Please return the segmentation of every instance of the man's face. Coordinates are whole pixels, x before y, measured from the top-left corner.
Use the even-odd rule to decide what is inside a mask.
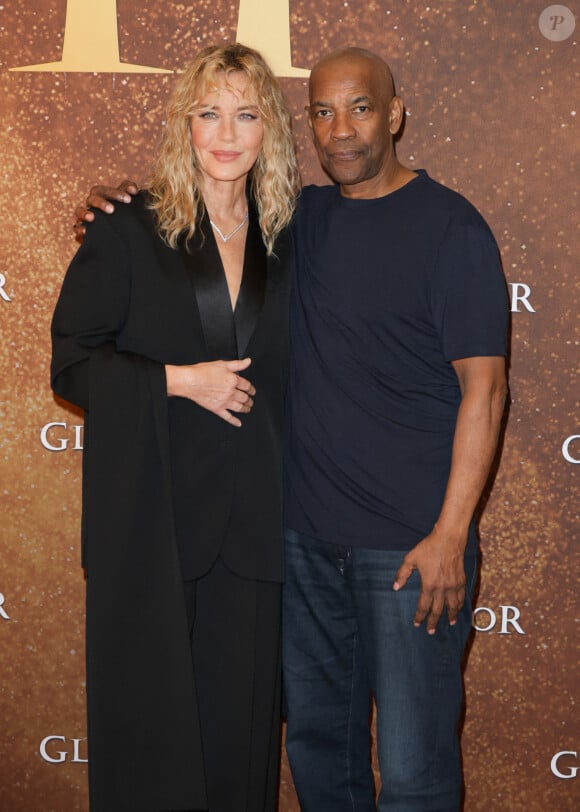
[[[331,177],[350,193],[364,193],[365,188],[380,182],[394,159],[393,135],[400,127],[403,107],[400,99],[394,97],[385,76],[371,60],[349,56],[320,64],[312,73],[310,84],[309,120],[321,165]]]

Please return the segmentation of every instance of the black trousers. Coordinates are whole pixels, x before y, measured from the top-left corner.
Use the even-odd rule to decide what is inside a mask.
[[[196,681],[209,812],[275,812],[277,805],[280,757],[280,698],[281,676],[280,647],[281,584],[243,579],[232,573],[219,558],[208,573],[200,579],[183,582],[191,637],[193,666]]]

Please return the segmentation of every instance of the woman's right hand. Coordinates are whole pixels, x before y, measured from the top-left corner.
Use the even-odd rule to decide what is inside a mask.
[[[120,183],[118,187],[112,187],[100,185],[93,186],[90,191],[85,204],[77,206],[75,210],[75,223],[73,227],[77,241],[82,243],[85,232],[85,222],[92,222],[94,219],[94,214],[89,207],[99,209],[105,213],[110,214],[115,210],[112,201],[126,203],[130,203],[133,195],[138,192],[138,187],[136,183],[128,179]]]
[[[165,365],[168,395],[188,398],[232,425],[238,427],[242,425],[240,420],[230,412],[248,413],[252,408],[256,391],[250,381],[238,374],[251,364],[250,357],[241,360],[225,361],[221,360],[182,366]]]

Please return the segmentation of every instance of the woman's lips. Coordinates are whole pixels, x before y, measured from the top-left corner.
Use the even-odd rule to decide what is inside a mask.
[[[239,157],[243,153],[236,151],[221,151],[213,151],[211,153],[216,160],[223,162],[227,162],[232,161]]]

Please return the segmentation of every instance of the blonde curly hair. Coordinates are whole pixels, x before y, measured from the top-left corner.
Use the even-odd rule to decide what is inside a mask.
[[[276,237],[291,220],[300,183],[294,144],[291,131],[291,120],[276,79],[264,59],[257,51],[240,44],[204,48],[187,67],[177,81],[168,105],[167,120],[159,151],[147,187],[150,197],[150,207],[156,214],[159,232],[167,244],[175,248],[181,235],[185,233],[188,239],[192,237],[205,212],[200,186],[200,174],[192,144],[190,121],[192,113],[202,96],[216,88],[217,78],[237,71],[246,75],[257,99],[257,105],[264,125],[264,137],[257,161],[251,171],[251,193],[257,207],[261,231],[268,253],[272,253]]]

